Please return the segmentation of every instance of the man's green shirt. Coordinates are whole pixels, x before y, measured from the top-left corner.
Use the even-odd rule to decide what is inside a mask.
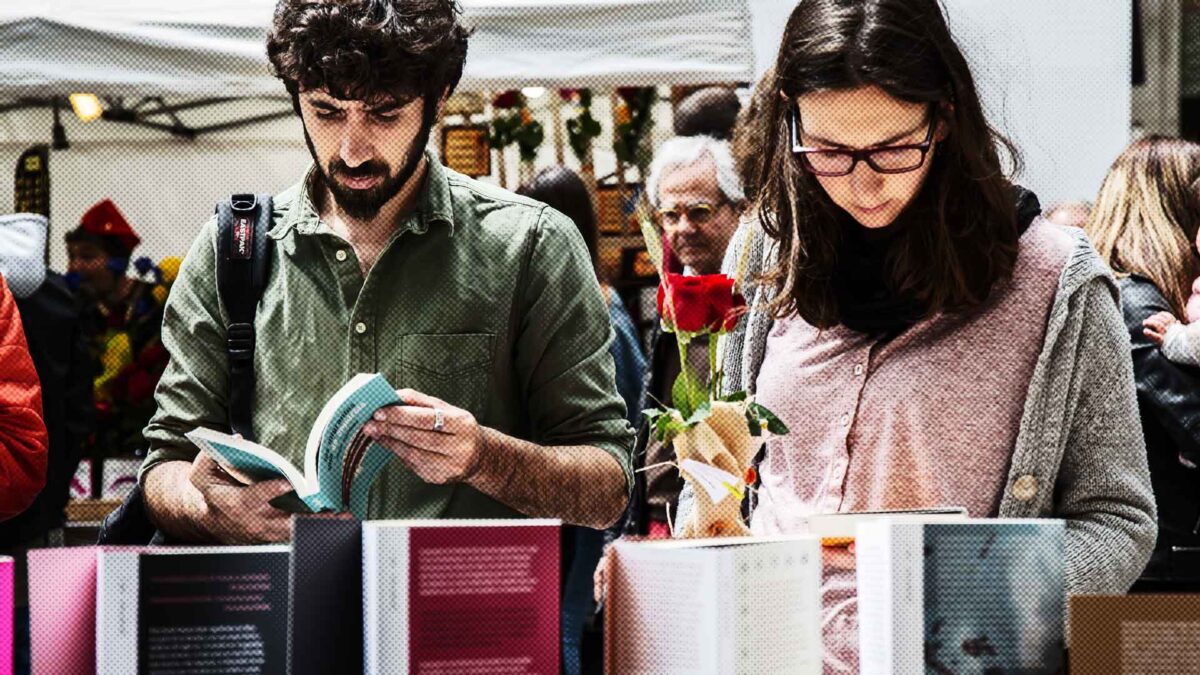
[[[365,279],[352,247],[320,221],[311,194],[321,183],[313,168],[300,183],[277,196],[270,237],[274,240],[268,285],[256,312],[255,394],[252,424],[258,441],[301,466],[310,428],[327,399],[357,372],[382,373],[396,388],[412,388],[472,412],[481,425],[546,446],[588,445],[602,448],[619,462],[631,487],[630,451],[633,437],[614,383],[614,364],[608,349],[613,332],[586,246],[571,220],[547,206],[455,173],[430,156],[420,205],[400,226]],[[185,259],[166,305],[162,338],[172,357],[156,392],[157,411],[144,433],[151,448],[140,475],[163,461],[193,459],[197,450],[183,435],[197,426],[227,431],[226,310],[219,298],[216,279],[216,219],[206,223]],[[388,465],[371,491],[370,518],[468,518],[517,516],[517,512],[463,484],[427,485],[398,459]]]

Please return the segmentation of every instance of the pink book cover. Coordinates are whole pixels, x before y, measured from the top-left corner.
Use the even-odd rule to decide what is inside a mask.
[[[89,675],[95,673],[95,631],[97,547],[71,547],[64,548],[32,550],[28,552],[29,597],[30,607],[32,672],[36,675]]]
[[[0,560],[0,675],[12,675],[13,650],[14,565],[12,557],[2,556]]]
[[[556,675],[559,671],[559,595],[560,555],[559,528],[551,526],[451,527],[415,527],[411,530],[410,565],[410,670],[414,674],[437,672],[449,662],[471,673],[480,667],[516,675]]]

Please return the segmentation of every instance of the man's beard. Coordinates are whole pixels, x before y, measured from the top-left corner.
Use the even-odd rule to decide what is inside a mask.
[[[351,218],[359,220],[368,220],[376,216],[381,208],[402,190],[407,177],[392,174],[390,168],[385,162],[373,160],[352,168],[347,165],[339,158],[334,158],[329,165],[321,170],[323,180],[331,192],[338,208]],[[351,188],[338,180],[340,178],[365,178],[378,177],[379,181],[373,187],[362,189]]]
[[[325,184],[332,194],[337,207],[347,216],[356,220],[369,220],[375,217],[381,208],[400,192],[415,172],[423,153],[423,146],[428,137],[427,133],[419,133],[412,146],[403,169],[394,175],[387,162],[372,160],[351,168],[338,157],[332,158],[327,166],[323,166],[310,136],[305,128],[304,133],[307,145]],[[351,188],[338,181],[339,176],[345,178],[364,178],[377,177],[381,180],[372,187],[364,189]]]

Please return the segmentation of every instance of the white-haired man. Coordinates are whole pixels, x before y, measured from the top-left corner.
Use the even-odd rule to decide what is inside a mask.
[[[671,248],[688,273],[709,274],[719,273],[725,251],[737,227],[745,202],[745,198],[728,142],[707,136],[672,137],[659,148],[651,165],[647,182],[647,193],[658,214],[659,221]]]
[[[647,193],[657,212],[666,239],[686,274],[719,274],[724,255],[745,207],[745,199],[728,142],[705,136],[673,137],[658,148],[647,179]],[[678,471],[671,467],[657,467],[637,474],[637,484],[625,528],[626,533],[662,537],[669,533],[668,523],[675,509],[682,484]],[[652,349],[646,384],[646,401],[659,401],[671,406],[671,386],[682,369],[674,335],[657,332]],[[674,459],[673,450],[649,438],[645,424],[639,431],[635,463],[650,467]],[[702,336],[689,342],[687,359],[694,372],[708,376],[708,342]]]

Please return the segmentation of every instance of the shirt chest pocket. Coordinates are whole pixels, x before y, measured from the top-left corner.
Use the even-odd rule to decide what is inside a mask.
[[[494,344],[493,334],[418,334],[400,336],[400,371],[398,380],[394,383],[397,388],[411,388],[442,400],[452,405],[469,411],[478,419],[485,418]]]

